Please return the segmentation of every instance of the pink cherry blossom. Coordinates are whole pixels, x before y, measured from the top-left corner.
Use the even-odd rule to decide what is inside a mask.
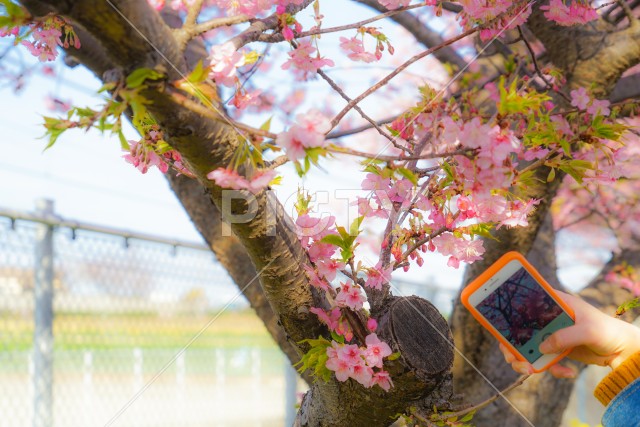
[[[331,357],[330,353],[331,347],[327,347],[327,354],[329,357],[325,365],[328,370],[334,371],[337,380],[343,382],[350,378],[353,371],[353,367],[343,359],[336,357]]]
[[[135,141],[129,140],[129,153],[122,157],[129,163],[133,164],[141,173],[145,174],[148,172],[149,168],[155,166],[163,173],[167,173],[169,166],[163,159],[163,158],[154,151],[152,146],[141,141]]]
[[[345,361],[352,366],[356,365],[362,362],[362,357],[360,348],[354,344],[346,344],[337,348],[337,357]]]
[[[310,41],[306,40],[299,42],[298,47],[288,53],[289,59],[282,65],[282,69],[287,70],[293,67],[296,77],[300,80],[305,80],[316,73],[318,69],[328,66],[334,66],[334,62],[329,59],[321,57],[318,55],[312,56],[312,54],[316,52],[316,48],[312,45]]]
[[[331,244],[318,242],[315,242],[309,246],[308,250],[308,254],[312,262],[315,262],[321,259],[329,258],[335,254],[337,247]]]
[[[276,139],[277,144],[284,148],[289,158],[294,161],[304,157],[306,148],[323,147],[326,145],[325,135],[331,128],[331,123],[320,111],[312,109],[305,114],[300,114],[296,116],[296,123],[290,127],[289,131],[281,132]]]
[[[371,367],[367,366],[364,361],[360,357],[360,361],[356,364],[352,366],[352,370],[351,377],[363,386],[368,388],[372,386],[372,378],[374,373]]]
[[[610,104],[609,100],[602,100],[594,99],[591,104],[587,109],[588,114],[597,115],[608,116],[611,112],[609,108]]]
[[[391,182],[389,178],[384,178],[378,174],[372,173],[367,173],[365,178],[360,185],[363,190],[380,190],[385,191],[389,190]]]
[[[379,3],[386,8],[390,10],[399,9],[397,8],[406,7],[410,2],[410,0],[378,0]]]
[[[389,211],[381,208],[379,204],[375,209],[371,204],[370,199],[367,198],[357,197],[357,201],[351,203],[358,206],[358,215],[368,217],[376,217],[386,219],[389,217]]]
[[[390,265],[383,269],[381,260],[374,267],[368,269],[367,279],[365,285],[371,288],[381,290],[384,283],[388,283],[391,279],[391,274],[393,271],[393,267],[394,266]]]
[[[366,346],[366,350],[363,354],[368,365],[374,367],[382,368],[383,364],[383,358],[391,355],[392,351],[388,344],[382,341],[380,341],[376,334],[374,333],[368,335],[365,339]]]
[[[525,203],[519,200],[513,201],[506,212],[504,214],[504,219],[500,223],[497,228],[504,226],[512,227],[519,226],[528,226],[528,217],[535,207],[539,202],[539,200],[531,199]]]
[[[371,384],[380,386],[383,390],[388,391],[393,387],[393,383],[389,374],[387,371],[379,371],[374,373]]]
[[[323,278],[330,282],[336,278],[337,272],[345,268],[345,264],[342,262],[335,259],[330,259],[328,260],[319,260],[316,264],[320,276],[325,277]]]
[[[207,174],[207,178],[214,181],[219,187],[237,190],[248,190],[255,194],[267,187],[276,174],[276,171],[272,170],[257,170],[249,181],[243,176],[239,175],[237,171],[230,169],[221,167]]]
[[[375,332],[377,329],[378,325],[377,321],[373,318],[369,318],[367,321],[367,329],[372,332]]]
[[[586,2],[580,1],[572,1],[568,7],[563,0],[550,0],[549,4],[541,6],[540,9],[544,11],[544,16],[548,19],[553,21],[562,26],[570,26],[580,24],[584,24],[594,20],[598,19],[598,15],[595,9]]]
[[[234,106],[240,110],[244,109],[248,106],[253,105],[259,105],[260,101],[259,97],[262,92],[261,90],[247,91],[241,90],[237,90],[233,98],[227,103]]]
[[[308,310],[315,314],[319,319],[322,322],[328,327],[331,332],[337,329],[339,320],[341,316],[340,308],[336,307],[329,312],[328,312],[320,308],[313,307]]]
[[[236,171],[232,169],[223,168],[219,168],[213,171],[212,171],[207,174],[207,178],[214,181],[217,185],[223,188],[227,188],[231,189],[236,190],[246,189],[249,184],[247,180]]]
[[[235,45],[231,42],[227,42],[221,45],[216,45],[211,48],[209,57],[211,62],[211,66],[210,77],[218,83],[228,87],[233,87],[237,80],[237,69],[246,63],[244,54],[236,50]]]
[[[305,264],[303,267],[311,285],[311,286],[319,288],[325,290],[329,290],[329,284],[319,276],[315,269],[311,266]]]
[[[581,110],[585,110],[591,100],[589,95],[584,87],[579,88],[571,91],[570,93],[572,100],[571,105]]]
[[[337,296],[335,300],[336,304],[340,307],[347,307],[355,311],[359,310],[363,307],[363,303],[366,302],[366,296],[360,291],[360,287],[358,285],[354,285],[351,281],[346,283],[343,283]]]
[[[304,214],[299,216],[296,220],[296,233],[301,241],[302,245],[306,248],[309,248],[310,243],[310,239],[317,241],[321,240],[325,236],[329,234],[335,233],[335,217],[330,215],[321,217],[313,217],[308,214]]]

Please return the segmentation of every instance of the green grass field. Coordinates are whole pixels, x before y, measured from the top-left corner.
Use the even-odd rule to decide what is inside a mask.
[[[266,348],[275,347],[263,324],[251,310],[225,312],[212,322],[217,313],[199,316],[187,315],[165,316],[147,313],[116,313],[112,314],[80,313],[57,313],[54,322],[54,349],[59,350],[73,350],[145,348],[175,349],[184,347],[193,337],[200,334],[189,347],[195,349],[257,347]],[[32,348],[33,330],[33,318],[5,313],[0,315],[0,351],[23,351]]]

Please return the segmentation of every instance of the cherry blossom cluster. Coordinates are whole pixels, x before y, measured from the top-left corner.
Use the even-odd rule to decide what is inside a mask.
[[[333,341],[331,347],[328,347],[326,352],[328,357],[326,367],[330,370],[335,372],[336,379],[343,382],[351,378],[367,388],[376,385],[387,391],[394,385],[388,372],[382,370],[384,358],[389,356],[393,353],[387,343],[380,340],[375,333],[370,333],[365,340],[366,347],[360,347],[355,344],[341,344]]]
[[[363,267],[359,264],[356,272],[352,260],[353,252],[350,245],[354,244],[356,236],[349,236],[343,228],[336,226],[334,216],[313,217],[310,213],[309,200],[300,195],[297,206],[296,233],[309,258],[309,263],[303,266],[312,286],[324,291],[330,307],[326,309],[315,307],[310,309],[328,328],[333,333],[341,337],[340,342],[332,340],[327,352],[326,368],[335,372],[337,380],[344,381],[351,377],[366,387],[377,385],[387,390],[393,385],[388,373],[383,370],[383,359],[391,354],[389,346],[379,340],[374,333],[377,328],[377,321],[370,317],[364,308],[367,298],[362,288],[379,289],[391,280],[392,267],[383,268],[380,262],[374,267]],[[366,327],[371,333],[364,339],[363,348],[352,342],[354,338],[353,328],[345,314],[344,310],[350,310],[358,313],[367,320]],[[333,286],[339,274],[347,275],[350,279]],[[352,273],[346,273],[347,262],[351,265]],[[358,272],[362,273],[358,278]]]
[[[487,40],[500,35],[505,31],[525,23],[532,11],[532,2],[528,1],[521,1],[491,0],[487,1],[483,0],[467,0],[462,2],[463,8],[459,15],[461,26],[466,29],[472,28],[476,25],[482,26],[480,36],[482,40]]]
[[[237,190],[247,190],[255,194],[268,187],[269,183],[274,179],[277,174],[276,170],[265,169],[255,171],[250,179],[247,179],[239,174],[237,171],[227,168],[219,168],[208,173],[207,178],[214,181],[219,187]]]
[[[462,27],[468,29],[476,25],[482,26],[480,36],[484,41],[499,35],[506,30],[514,28],[525,23],[532,11],[532,1],[483,0],[464,0],[459,3],[464,7],[459,16]],[[548,5],[541,6],[546,18],[560,25],[566,26],[581,25],[599,18],[595,8],[591,6],[589,1],[579,0],[575,1],[561,0],[551,0]],[[379,0],[380,2],[393,3],[397,6],[407,6],[403,2],[395,0]]]
[[[221,14],[226,16],[247,15],[254,18],[269,12],[276,8],[282,13],[287,6],[292,5],[301,5],[303,0],[208,0],[206,5],[217,8]],[[187,11],[190,6],[194,3],[194,0],[147,0],[151,7],[157,10],[161,10],[166,7],[178,11]]]
[[[228,87],[232,87],[238,82],[237,72],[238,68],[244,66],[247,62],[245,55],[236,49],[233,43],[227,42],[221,45],[216,45],[211,48],[209,57],[210,61],[210,77],[217,83]]]
[[[326,66],[333,67],[335,63],[331,59],[321,56],[310,40],[301,40],[295,48],[288,53],[289,58],[286,62],[282,64],[281,68],[285,70],[291,69],[298,80],[306,80],[317,73],[318,70]]]
[[[292,161],[296,161],[306,156],[306,150],[313,148],[324,147],[328,144],[324,136],[331,128],[331,122],[318,110],[312,109],[306,113],[296,115],[296,122],[287,131],[279,133],[276,141],[279,146],[285,149],[286,154]]]
[[[163,173],[167,173],[170,167],[174,168],[178,173],[191,177],[193,176],[183,162],[180,154],[176,151],[170,148],[167,143],[163,140],[162,132],[158,130],[156,125],[156,129],[149,130],[140,141],[129,140],[129,152],[123,156],[124,159],[138,169],[141,173],[146,174],[151,167],[156,167]]]
[[[394,54],[394,49],[387,37],[375,28],[371,27],[361,27],[357,30],[360,37],[354,37],[350,38],[340,37],[340,47],[348,53],[348,57],[352,60],[368,63],[381,60],[385,45],[390,54]],[[365,35],[370,35],[376,40],[374,53],[365,50],[364,43]]]
[[[555,22],[559,25],[566,26],[581,25],[592,21],[598,19],[598,15],[595,9],[589,5],[589,2],[583,1],[550,0],[549,4],[541,6],[540,9],[545,11],[544,16],[548,19]]]
[[[16,26],[0,28],[0,37],[15,36],[15,42],[22,45],[34,56],[41,62],[53,61],[58,57],[58,46],[66,48],[72,47],[79,49],[81,45],[80,41],[72,27],[64,18],[57,16],[48,16],[46,19],[37,21],[23,22],[16,20]]]

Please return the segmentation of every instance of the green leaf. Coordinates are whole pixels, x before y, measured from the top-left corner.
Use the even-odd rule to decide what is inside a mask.
[[[555,178],[556,172],[555,173],[555,168],[551,168],[551,169],[547,177],[547,181],[548,183],[552,182]]]
[[[340,226],[336,227],[336,228],[343,240],[346,240],[350,235],[346,230],[344,227]]]
[[[404,177],[411,181],[413,185],[417,186],[418,184],[418,177],[410,170],[406,168],[402,167],[397,169],[398,172]]]
[[[266,131],[270,131],[271,123],[273,116],[272,116],[265,122],[260,126],[260,129]]]
[[[396,360],[401,356],[401,354],[400,352],[396,352],[394,353],[393,353],[387,357],[387,360],[391,361]]]
[[[473,416],[474,416],[476,411],[474,410],[467,414],[462,418],[459,420],[462,422],[467,422],[472,420]]]
[[[200,59],[192,71],[187,77],[187,81],[191,83],[200,83],[206,80],[209,70],[203,66],[203,61]]]
[[[53,146],[61,134],[65,132],[69,128],[69,124],[65,121],[56,118],[44,116],[44,124],[46,131],[42,138],[48,137],[49,141],[44,150],[46,150]]]
[[[365,217],[364,216],[360,216],[353,221],[351,225],[350,224],[349,232],[351,236],[355,236],[359,235],[360,231],[359,228],[361,224]]]
[[[133,89],[139,87],[147,80],[156,80],[160,79],[164,77],[164,75],[153,69],[147,68],[140,68],[135,70],[130,74],[126,77],[126,87]]]
[[[334,234],[330,234],[325,236],[321,239],[321,242],[330,244],[343,248],[344,244],[344,243],[343,239],[339,236]]]
[[[635,308],[640,307],[640,297],[627,301],[621,305],[620,305],[616,311],[616,316],[618,317],[622,315],[627,311]]]
[[[121,148],[126,151],[130,151],[130,147],[128,142],[124,135],[124,134],[121,129],[118,133],[118,137],[120,142]]]
[[[102,85],[99,89],[97,93],[101,93],[106,91],[110,91],[116,88],[116,83],[112,82],[110,82]]]
[[[331,336],[333,340],[344,345],[345,339],[343,336],[339,335],[333,331],[331,331]]]

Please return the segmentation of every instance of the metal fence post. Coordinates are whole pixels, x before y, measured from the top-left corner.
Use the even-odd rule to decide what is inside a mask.
[[[296,416],[297,390],[297,372],[292,366],[288,358],[284,357],[285,391],[285,426],[288,427],[293,426]]]
[[[53,227],[46,224],[39,224],[36,233],[36,240],[34,270],[34,325],[33,348],[33,402],[34,406],[33,419],[33,427],[51,427],[53,423],[53,285],[54,273],[53,256]],[[37,213],[43,216],[52,216],[54,212],[54,204],[52,200],[37,200],[36,205]]]

